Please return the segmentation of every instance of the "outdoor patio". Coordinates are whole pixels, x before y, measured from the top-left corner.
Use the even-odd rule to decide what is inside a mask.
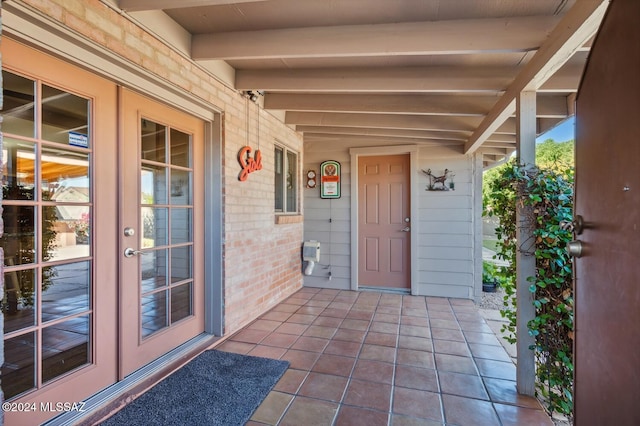
[[[221,350],[257,356],[289,360],[290,367],[253,416],[249,424],[258,425],[470,425],[553,425],[535,398],[519,396],[515,389],[516,368],[472,301],[371,292],[359,292],[303,288],[215,348]]]

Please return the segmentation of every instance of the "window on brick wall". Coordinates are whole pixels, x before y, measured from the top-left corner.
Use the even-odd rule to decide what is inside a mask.
[[[275,211],[282,213],[294,213],[298,211],[298,193],[297,189],[298,185],[297,179],[298,163],[298,154],[283,147],[275,146],[275,175],[274,179],[275,193]]]

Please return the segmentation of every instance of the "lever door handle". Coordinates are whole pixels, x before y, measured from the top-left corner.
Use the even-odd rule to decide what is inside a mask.
[[[408,226],[404,228],[400,231],[405,232],[410,232],[410,227]]]
[[[128,258],[138,255],[145,254],[140,250],[136,250],[132,248],[126,248],[124,252],[124,256]]]

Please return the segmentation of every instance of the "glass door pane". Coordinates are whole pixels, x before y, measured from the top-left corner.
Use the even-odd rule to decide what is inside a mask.
[[[141,269],[139,285],[141,298],[140,334],[143,339],[147,338],[192,314],[192,294],[190,290],[193,279],[193,260],[192,256],[193,236],[192,229],[193,201],[191,135],[142,117],[140,121],[140,178],[139,213],[141,233],[140,242],[142,253],[140,261]]]
[[[4,261],[5,291],[0,305],[5,324],[4,334],[5,362],[2,368],[4,396],[9,400],[29,391],[41,388],[46,383],[92,362],[93,281],[92,234],[93,203],[92,198],[92,153],[89,114],[91,100],[3,70],[3,94],[11,109],[5,116],[6,122],[2,158],[2,176],[4,233],[0,241],[5,254]]]

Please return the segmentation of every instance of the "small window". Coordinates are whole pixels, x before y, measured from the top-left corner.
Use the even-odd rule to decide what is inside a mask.
[[[275,211],[285,213],[296,213],[298,208],[297,189],[298,185],[297,178],[298,165],[297,154],[284,148],[275,146],[275,177],[274,181],[275,191]]]

